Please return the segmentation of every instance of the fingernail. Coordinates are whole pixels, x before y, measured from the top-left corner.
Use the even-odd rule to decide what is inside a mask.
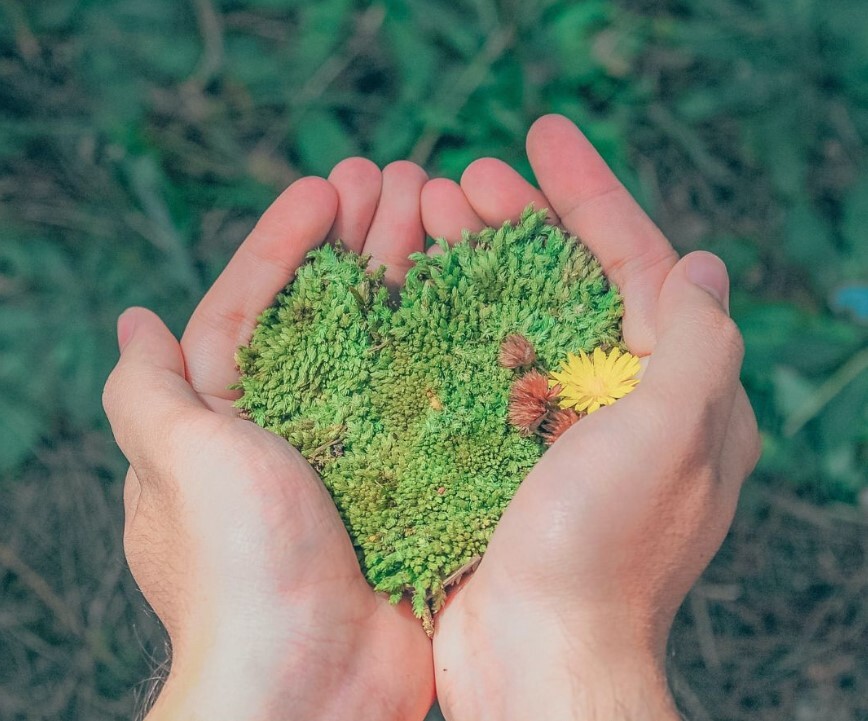
[[[134,315],[130,313],[130,309],[126,309],[119,317],[117,321],[117,335],[119,350],[122,353],[125,347],[133,336],[135,327],[135,319]]]
[[[698,251],[689,256],[687,260],[686,272],[689,280],[703,289],[715,298],[725,310],[729,312],[729,278],[725,265],[721,259],[711,253]]]

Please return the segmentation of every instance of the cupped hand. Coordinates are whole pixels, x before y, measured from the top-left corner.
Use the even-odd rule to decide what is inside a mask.
[[[526,150],[540,186],[537,190],[501,161],[483,158],[467,168],[460,185],[443,179],[429,181],[422,193],[422,214],[427,233],[456,241],[462,232],[515,219],[531,201],[589,246],[622,293],[625,303],[624,336],[632,353],[650,357],[641,383],[630,395],[581,419],[548,450],[520,487],[500,521],[478,570],[451,598],[438,618],[434,642],[436,683],[441,706],[450,721],[497,719],[678,718],[666,685],[664,667],[665,642],[676,610],[723,540],[733,516],[741,483],[756,463],[759,448],[755,420],[738,378],[743,351],[739,332],[728,316],[728,280],[722,261],[708,253],[694,252],[681,260],[576,127],[562,116],[546,116],[535,123],[528,135]]]
[[[308,251],[332,236],[390,266],[387,281],[397,283],[408,264],[407,255],[424,247],[419,205],[425,174],[411,163],[395,163],[381,172],[370,162],[353,158],[336,167],[330,179],[305,178],[292,185],[268,209],[194,313],[179,344],[155,314],[140,308],[127,311],[117,323],[121,357],[106,386],[103,401],[118,443],[131,464],[125,486],[125,552],[140,589],[170,634],[173,656],[170,676],[148,719],[254,719],[289,718],[422,719],[433,699],[431,645],[406,604],[395,607],[373,592],[362,575],[351,543],[330,497],[314,470],[282,439],[240,418],[232,403],[238,394],[228,389],[237,378],[234,351],[249,340],[257,318],[292,277]]]

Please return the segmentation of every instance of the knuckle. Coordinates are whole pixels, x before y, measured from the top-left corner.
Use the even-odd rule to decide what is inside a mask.
[[[616,259],[610,265],[609,271],[610,275],[626,278],[642,277],[656,270],[667,271],[678,261],[678,255],[671,246],[654,243],[649,243],[642,251]],[[608,191],[611,192],[618,192],[618,188]]]
[[[747,439],[745,446],[746,466],[746,474],[750,474],[757,465],[762,455],[763,448],[762,437],[759,431],[758,425],[755,414],[748,404],[748,409],[742,422],[746,428],[745,434]]]
[[[125,527],[130,525],[137,509],[141,493],[141,482],[131,467],[126,476],[123,488],[123,501],[125,516]]]
[[[716,307],[707,307],[698,312],[694,320],[694,331],[697,337],[706,337],[710,346],[717,356],[730,363],[740,364],[743,359],[745,350],[743,337],[735,321],[721,309]]]
[[[698,472],[714,455],[713,449],[716,443],[716,437],[720,424],[719,410],[718,405],[704,398],[687,409],[674,410],[668,395],[660,393],[649,397],[651,407],[642,416],[642,432],[645,436],[649,458],[659,454],[659,449],[665,448],[670,462],[679,469],[692,473]]]
[[[748,473],[751,473],[758,464],[761,458],[763,449],[762,438],[758,432],[754,432],[752,438],[750,449]]]
[[[705,407],[700,414],[691,420],[686,422],[681,438],[681,455],[684,465],[691,469],[692,473],[705,476],[714,470],[710,460],[715,456],[710,449],[714,444],[713,434],[716,423],[711,409]]]
[[[695,521],[703,522],[699,519],[708,520],[709,511],[716,507],[719,496],[720,489],[723,484],[723,472],[719,464],[706,458],[690,466],[685,466],[679,475],[678,487],[682,497],[679,501],[682,510],[691,509],[691,515]]]
[[[676,465],[688,465],[693,466],[705,451],[707,434],[704,413],[698,418],[682,413],[675,414],[671,410],[671,402],[666,394],[656,392],[647,396],[648,407],[641,415],[641,433],[644,439],[648,458],[657,457],[661,448],[667,449],[667,455],[670,461]]]
[[[717,329],[721,340],[724,344],[731,356],[740,362],[744,355],[745,350],[744,339],[735,321],[727,315],[719,320]]]
[[[153,445],[156,457],[162,457],[168,460],[171,468],[172,461],[186,457],[197,444],[208,443],[214,437],[217,432],[210,420],[210,415],[201,413],[198,409],[183,406],[176,406],[165,410],[162,416]]]
[[[110,421],[112,423],[118,412],[118,401],[123,394],[122,387],[124,383],[124,371],[119,363],[112,371],[108,377],[104,386],[102,396],[102,402],[103,408]]]

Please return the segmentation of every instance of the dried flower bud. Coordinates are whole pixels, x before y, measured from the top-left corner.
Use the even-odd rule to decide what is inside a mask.
[[[431,408],[436,411],[441,411],[444,407],[442,402],[433,390],[428,389],[426,392],[426,396],[428,399]]]
[[[511,334],[504,339],[501,344],[499,354],[499,362],[501,366],[509,369],[528,367],[536,360],[536,353],[532,344],[523,336],[519,334]]]
[[[571,408],[563,409],[559,408],[551,411],[546,417],[541,425],[540,434],[543,438],[546,444],[550,446],[554,444],[561,435],[570,427],[579,420],[580,416]]]
[[[511,387],[508,410],[508,419],[510,423],[518,428],[522,435],[530,435],[535,432],[546,416],[550,408],[551,401],[560,390],[559,385],[550,389],[548,377],[533,369],[516,380]]]

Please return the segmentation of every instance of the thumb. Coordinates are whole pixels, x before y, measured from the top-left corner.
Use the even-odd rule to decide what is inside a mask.
[[[117,442],[128,459],[134,466],[141,462],[152,463],[156,456],[165,450],[165,443],[171,432],[172,420],[186,412],[193,414],[207,412],[186,379],[184,359],[179,343],[158,316],[145,308],[130,308],[118,318],[118,341],[121,353],[119,361],[107,380],[103,394],[103,405]]]
[[[645,395],[657,394],[655,401],[661,409],[667,409],[667,420],[681,428],[690,427],[684,424],[704,424],[711,420],[714,426],[711,430],[724,434],[739,383],[739,375],[744,352],[743,342],[737,327],[728,314],[729,279],[725,266],[717,256],[702,250],[686,255],[673,267],[665,280],[658,299],[656,323],[658,341],[640,385]]]

